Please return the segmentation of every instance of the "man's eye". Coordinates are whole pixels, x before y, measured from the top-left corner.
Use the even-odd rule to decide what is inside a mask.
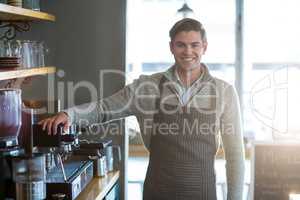
[[[185,45],[181,43],[177,43],[176,46],[180,48],[186,47],[185,46]]]
[[[192,48],[196,48],[200,47],[200,44],[192,44]]]

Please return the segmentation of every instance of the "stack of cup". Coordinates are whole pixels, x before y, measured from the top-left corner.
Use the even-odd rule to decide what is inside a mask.
[[[0,40],[0,68],[15,68],[21,66],[22,63],[20,50],[20,46],[15,42],[3,40]]]
[[[12,6],[21,7],[22,7],[22,0],[7,0],[7,4]]]
[[[4,47],[0,49],[0,58],[3,57],[15,57],[19,59],[21,63],[20,63],[22,67],[27,68],[37,67],[41,67],[45,66],[45,55],[48,51],[48,50],[45,46],[44,42],[33,41],[27,40],[18,40],[6,41],[0,40],[0,47]]]

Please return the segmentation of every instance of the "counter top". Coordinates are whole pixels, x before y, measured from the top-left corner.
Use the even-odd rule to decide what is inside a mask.
[[[107,174],[106,176],[97,178],[93,178],[93,179],[88,185],[80,194],[76,199],[77,200],[102,200],[112,187],[117,181],[119,179],[120,173],[119,171],[115,171]]]

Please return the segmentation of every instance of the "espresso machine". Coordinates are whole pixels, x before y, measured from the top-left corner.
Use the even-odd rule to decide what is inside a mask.
[[[75,124],[69,126],[68,130],[64,130],[62,125],[58,126],[56,135],[50,135],[38,124],[34,122],[42,119],[34,120],[33,124],[32,139],[32,149],[36,152],[43,154],[45,157],[45,162],[46,176],[45,180],[46,186],[46,199],[66,199],[74,200],[93,178],[98,176],[103,175],[103,167],[100,162],[105,156],[106,151],[113,141],[110,140],[105,140],[98,142],[91,142],[84,140],[80,140],[79,137],[81,132]],[[30,145],[30,142],[26,143]]]
[[[101,176],[105,176],[107,172],[113,170],[111,159],[113,150],[112,140],[95,141],[79,140],[81,132],[75,124],[71,125],[68,130],[64,130],[62,126],[58,126],[57,135],[50,135],[37,123],[46,117],[50,117],[48,113],[40,113],[36,109],[26,108],[22,108],[21,94],[21,90],[15,89],[0,89],[0,191],[0,199],[10,200],[14,199],[18,200],[63,199],[73,200],[78,196],[92,179],[94,177]],[[120,160],[120,149],[117,147],[118,157]]]
[[[93,161],[90,160],[88,156],[92,152],[85,152],[88,154],[83,154],[77,155],[73,153],[78,149],[81,149],[80,146],[78,137],[79,133],[75,124],[70,126],[67,131],[64,131],[62,126],[58,126],[57,135],[48,135],[48,133],[42,129],[41,125],[35,124],[33,132],[33,146],[36,147],[36,151],[42,153],[45,157],[46,179],[46,187],[47,199],[75,199],[93,178]]]
[[[22,112],[21,89],[0,89],[0,199],[10,200],[11,199],[46,199],[45,174],[45,158],[43,154],[35,153],[31,151],[28,153],[19,142],[20,130],[23,129],[22,124]]]

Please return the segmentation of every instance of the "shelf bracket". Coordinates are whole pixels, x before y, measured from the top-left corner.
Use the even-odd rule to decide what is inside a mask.
[[[0,40],[11,40],[15,38],[17,33],[18,32],[22,32],[29,31],[30,29],[30,24],[29,22],[19,21],[12,21],[8,22],[0,21],[0,29],[4,29],[1,32]]]
[[[3,89],[15,88],[19,88],[20,89],[24,82],[24,84],[31,82],[29,81],[31,81],[29,77],[25,77],[27,78],[18,78],[17,80],[17,78],[6,80],[1,80],[0,83],[0,88]]]

